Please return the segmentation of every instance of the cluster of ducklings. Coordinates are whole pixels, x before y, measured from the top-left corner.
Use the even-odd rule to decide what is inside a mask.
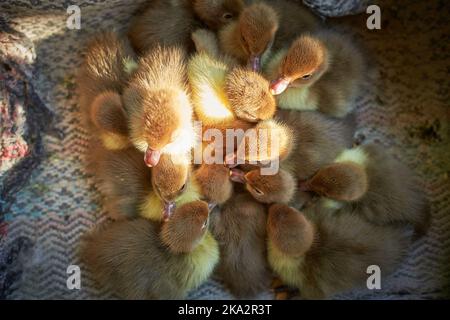
[[[323,298],[367,283],[367,266],[378,265],[385,275],[395,269],[413,238],[403,230],[411,225],[419,236],[427,227],[427,205],[409,170],[374,144],[353,146],[354,127],[350,118],[364,73],[363,56],[346,36],[325,28],[305,7],[287,0],[257,1],[245,4],[240,0],[158,0],[150,2],[132,21],[127,37],[111,32],[100,33],[89,43],[78,79],[81,112],[92,137],[88,154],[89,167],[97,180],[108,211],[115,221],[91,232],[84,239],[81,252],[83,261],[96,280],[122,298],[137,299],[160,299],[183,298],[215,272],[238,298],[249,298],[270,287],[274,274],[285,285],[298,289],[302,298]],[[199,143],[193,128],[193,120],[201,121],[204,129],[265,129],[275,133],[280,170],[275,174],[263,175],[260,164],[268,160],[266,152],[249,152],[224,154],[224,162],[242,160],[241,165],[207,164],[192,165],[192,149]]]

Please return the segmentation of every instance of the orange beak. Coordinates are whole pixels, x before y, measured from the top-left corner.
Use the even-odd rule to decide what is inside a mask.
[[[230,180],[234,182],[245,184],[246,182],[245,174],[242,170],[236,169],[235,168],[230,170]]]
[[[149,147],[148,147],[145,153],[144,160],[145,164],[149,167],[153,167],[157,165],[160,159],[161,153],[159,150],[154,150]]]
[[[270,87],[270,92],[274,95],[278,95],[284,92],[288,87],[290,83],[290,81],[286,79],[281,77],[271,82]]]

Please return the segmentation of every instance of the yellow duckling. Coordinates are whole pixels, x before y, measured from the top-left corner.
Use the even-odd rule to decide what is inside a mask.
[[[202,122],[204,126],[217,128],[230,127],[241,127],[239,120],[252,123],[271,118],[276,111],[275,100],[271,95],[268,87],[269,83],[258,73],[240,68],[234,68],[235,64],[234,60],[224,55],[219,54],[217,38],[210,32],[200,29],[193,33],[192,38],[196,45],[198,52],[188,61],[188,76],[191,88],[194,110],[198,120]]]

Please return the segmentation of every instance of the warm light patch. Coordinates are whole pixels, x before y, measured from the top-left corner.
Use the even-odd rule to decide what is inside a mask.
[[[129,145],[129,141],[127,137],[112,133],[105,133],[101,134],[101,139],[103,144],[106,149],[111,150],[121,150],[127,148]]]
[[[365,167],[368,161],[368,157],[366,153],[364,151],[362,147],[356,147],[358,148],[349,149],[344,151],[336,158],[334,162],[340,163],[341,162],[352,162],[360,165],[364,167]]]
[[[210,122],[221,122],[235,119],[229,106],[229,102],[224,91],[226,76],[229,70],[225,64],[211,58],[207,55],[203,53],[199,53],[190,60],[188,67],[188,76],[191,84],[195,111],[200,120],[205,122],[206,118]]]

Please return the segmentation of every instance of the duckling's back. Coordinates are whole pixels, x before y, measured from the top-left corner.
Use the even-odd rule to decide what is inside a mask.
[[[126,220],[114,222],[100,230],[96,230],[87,236],[84,241],[81,252],[82,259],[93,276],[100,284],[108,287],[121,297],[128,299],[180,299],[185,298],[189,290],[194,288],[207,279],[218,260],[218,245],[209,233],[202,241],[193,252],[185,254],[175,254],[170,252],[167,247],[163,245],[159,237],[160,223],[141,218],[132,220]]]

